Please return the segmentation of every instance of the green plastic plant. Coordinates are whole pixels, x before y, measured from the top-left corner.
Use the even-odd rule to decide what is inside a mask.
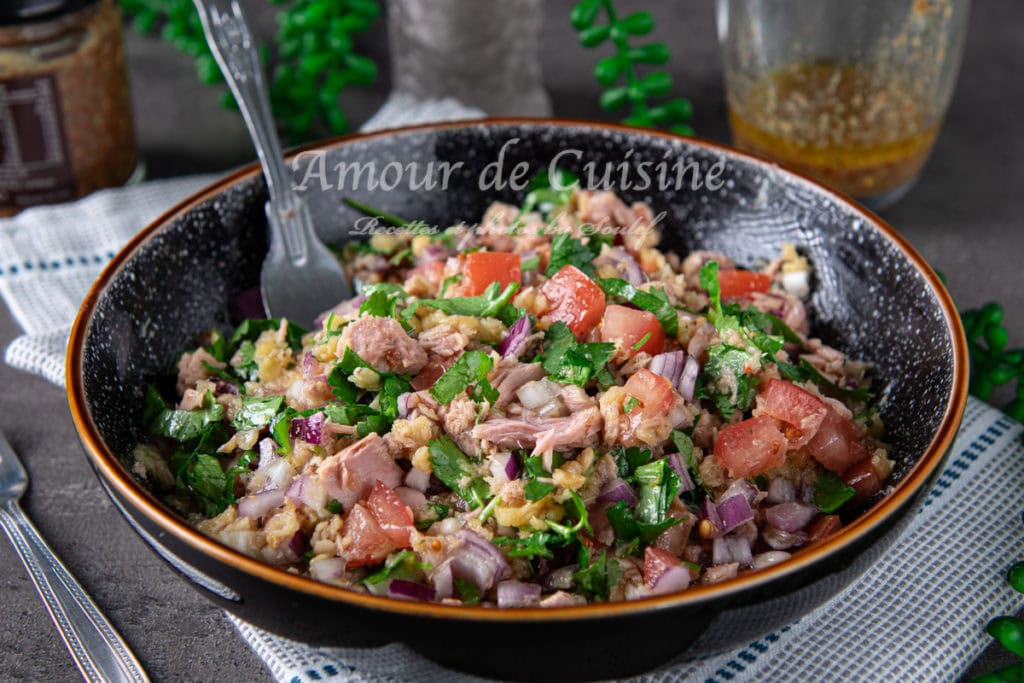
[[[1010,616],[1001,616],[993,619],[987,624],[986,629],[1002,646],[1020,657],[1024,657],[1024,620]],[[974,683],[1018,682],[1024,679],[1024,662],[1019,662],[975,678]],[[1013,589],[1020,593],[1024,593],[1024,562],[1019,562],[1009,570],[1007,578]]]
[[[269,0],[282,8],[277,13],[277,30],[273,49],[263,45],[264,61],[273,65],[270,87],[272,104],[279,127],[292,143],[307,139],[314,126],[321,125],[334,134],[346,133],[350,125],[339,103],[342,94],[348,87],[369,85],[377,79],[378,69],[373,61],[355,50],[353,37],[369,28],[381,14],[381,6],[378,0]],[[141,33],[152,34],[159,28],[162,37],[195,60],[198,77],[204,84],[222,84],[223,79],[206,42],[198,16],[190,0],[120,0],[123,9],[132,19],[132,25]],[[225,106],[235,107],[231,94],[225,90],[221,98]]]
[[[980,308],[963,311],[962,318],[967,339],[972,371],[970,392],[980,399],[988,401],[995,387],[1015,382],[1015,399],[1002,408],[1007,414],[1017,420],[1024,420],[1024,349],[1006,349],[1008,334],[1003,322],[1004,312],[1003,307],[995,303],[989,303]]]
[[[596,65],[594,75],[599,84],[605,89],[600,98],[601,107],[607,111],[619,111],[628,107],[628,112],[622,119],[623,123],[641,127],[663,127],[681,134],[691,135],[694,131],[689,124],[693,111],[691,103],[685,98],[677,98],[657,103],[652,102],[652,98],[661,98],[669,94],[673,86],[673,78],[665,70],[654,70],[640,76],[640,66],[665,64],[670,59],[670,51],[665,43],[655,42],[638,45],[631,44],[635,38],[649,34],[654,29],[654,19],[650,12],[639,11],[620,18],[612,0],[583,0],[573,7],[570,16],[571,25],[577,30],[580,42],[584,47],[593,48],[609,43],[614,47],[614,54],[603,58]],[[605,23],[597,22],[603,12]]]

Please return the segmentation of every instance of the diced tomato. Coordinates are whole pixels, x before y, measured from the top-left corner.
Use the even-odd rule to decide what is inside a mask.
[[[717,274],[722,298],[738,298],[742,297],[749,298],[751,294],[759,292],[768,292],[771,282],[771,277],[765,274],[743,270],[722,270]]]
[[[509,284],[513,282],[520,283],[522,278],[521,271],[521,257],[518,253],[478,251],[470,253],[466,256],[462,271],[461,290],[463,296],[477,296],[482,294],[492,282],[498,282],[503,290]]]
[[[647,546],[644,553],[644,567],[643,571],[644,583],[648,588],[652,588],[658,580],[666,571],[672,567],[679,566],[681,563],[680,559],[666,550],[652,546]]]
[[[647,311],[632,309],[624,306],[611,304],[606,307],[600,330],[601,341],[620,341],[630,358],[640,352],[656,355],[665,350],[665,335],[663,327],[654,315]],[[646,336],[647,340],[638,348],[633,348]]]
[[[785,435],[792,449],[796,449],[808,443],[815,435],[830,409],[826,404],[817,397],[801,388],[787,381],[772,379],[761,396],[763,413],[786,423]]]
[[[383,561],[396,547],[368,509],[360,504],[356,504],[346,515],[340,547],[342,556],[346,561],[347,566],[352,567],[376,564]]]
[[[606,304],[604,292],[595,282],[574,266],[566,265],[544,284],[540,290],[549,303],[545,318],[551,321],[560,321],[567,324],[578,340],[584,338],[586,334],[598,325],[604,313]]]
[[[842,528],[842,523],[838,515],[822,515],[813,521],[807,529],[809,542],[813,542],[827,538],[835,533]]]
[[[422,391],[432,387],[437,380],[452,366],[457,359],[455,356],[440,358],[431,355],[428,362],[418,374],[412,378],[411,383],[413,390],[418,391]]]
[[[788,444],[786,439],[773,418],[763,415],[720,429],[714,451],[716,456],[728,470],[731,477],[746,477],[760,474],[784,463]]]
[[[414,528],[414,519],[412,511],[402,502],[393,490],[380,481],[377,481],[366,503],[382,531],[397,548],[406,548],[411,546],[411,533]]]
[[[852,466],[868,457],[869,453],[859,440],[859,435],[853,421],[840,415],[830,408],[815,435],[806,445],[807,451],[824,467],[838,474],[842,473]]]
[[[631,376],[627,381],[624,388],[629,395],[636,398],[640,403],[644,417],[648,418],[668,415],[674,405],[675,399],[673,388],[670,382],[665,378],[652,372],[646,368],[642,368]]]
[[[440,260],[434,260],[419,265],[410,270],[407,277],[407,280],[417,275],[421,275],[435,286],[439,286],[443,282],[445,265],[444,261]]]
[[[877,471],[871,458],[866,458],[848,468],[842,475],[843,480],[856,491],[855,501],[865,501],[880,491],[883,485],[885,477]]]

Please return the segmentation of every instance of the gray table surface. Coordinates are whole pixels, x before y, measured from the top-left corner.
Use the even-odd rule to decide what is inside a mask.
[[[33,482],[25,503],[30,516],[132,646],[155,680],[269,680],[267,671],[216,609],[169,570],[133,533],[102,493],[77,444],[62,390],[0,364],[0,427],[24,459]],[[1020,233],[1024,200],[1024,119],[1016,105],[1024,103],[1020,82],[1024,58],[1018,42],[1024,7],[1015,0],[987,0],[975,3],[963,67],[952,106],[932,158],[915,190],[884,216],[912,242],[934,266],[944,271],[955,299],[965,308],[996,299],[1008,310],[1011,345],[1024,346],[1024,293],[1020,276],[1024,255]],[[139,143],[152,177],[224,170],[254,158],[240,121],[217,106],[217,93],[197,84],[189,61],[155,40],[129,36],[128,47]],[[714,41],[713,4],[706,0],[632,0],[620,3],[628,8],[650,7],[659,19],[656,35],[674,47],[670,70],[696,106],[695,128],[707,138],[727,140],[718,52]],[[24,570],[8,545],[0,542],[0,680],[75,680],[74,668]],[[602,118],[595,104],[597,89],[589,74],[594,56],[576,48],[566,21],[570,0],[549,0],[542,41],[545,78],[558,117]],[[385,31],[381,21],[360,43],[382,66],[383,77],[375,87],[348,95],[345,107],[356,122],[363,120],[382,102],[388,89]],[[997,648],[989,648],[969,673],[981,673],[1011,660]],[[20,332],[4,307],[0,309],[0,345],[5,345]],[[263,11],[257,18],[266,31],[272,19]],[[980,622],[994,615],[969,615]]]

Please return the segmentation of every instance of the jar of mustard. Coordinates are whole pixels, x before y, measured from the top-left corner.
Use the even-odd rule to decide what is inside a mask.
[[[1,0],[0,5],[0,215],[11,215],[28,206],[72,200],[101,188],[125,184],[138,165],[126,71],[119,9],[113,0]]]

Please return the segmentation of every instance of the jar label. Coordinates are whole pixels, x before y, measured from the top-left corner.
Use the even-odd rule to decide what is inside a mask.
[[[24,207],[39,204],[67,201],[75,197],[74,179],[63,126],[61,102],[55,78],[48,74],[0,79],[0,207]]]

